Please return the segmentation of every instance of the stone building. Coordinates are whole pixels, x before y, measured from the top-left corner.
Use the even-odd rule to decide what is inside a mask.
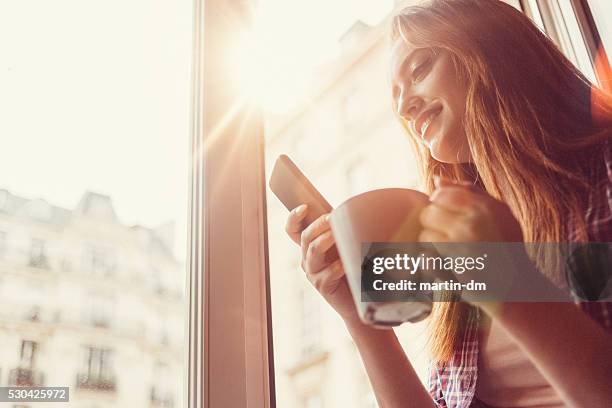
[[[27,199],[0,189],[0,345],[0,386],[29,385],[70,386],[70,407],[167,407],[182,407],[184,331],[184,268],[173,253],[173,225],[169,223],[156,229],[124,225],[117,218],[109,196],[87,192],[74,209],[59,208],[41,199]]]

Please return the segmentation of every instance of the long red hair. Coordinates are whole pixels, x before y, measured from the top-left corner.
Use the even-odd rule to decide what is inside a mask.
[[[432,192],[434,175],[441,175],[451,179],[469,179],[478,183],[492,196],[507,203],[521,225],[526,242],[562,242],[568,240],[567,217],[584,213],[585,207],[584,199],[592,185],[587,164],[603,141],[609,140],[612,132],[612,98],[594,86],[524,14],[499,0],[433,0],[426,4],[406,8],[393,18],[391,26],[391,41],[408,41],[413,47],[447,51],[450,55],[459,78],[467,87],[466,111],[463,122],[472,158],[471,163],[461,164],[441,163],[432,158],[427,148],[418,143],[416,135],[411,136],[419,160],[426,192]],[[448,297],[446,302],[436,303],[432,314],[430,344],[433,358],[444,361],[451,358],[462,337],[465,324],[474,308]],[[558,280],[553,263],[546,253],[537,252],[529,254],[553,279]],[[580,239],[587,240],[583,217],[577,216],[578,223],[573,233]],[[404,119],[400,118],[407,131],[411,132]]]

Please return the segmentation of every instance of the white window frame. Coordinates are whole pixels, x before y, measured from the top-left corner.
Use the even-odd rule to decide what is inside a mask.
[[[230,2],[221,0],[194,0],[194,45],[190,189],[189,274],[187,283],[189,344],[187,352],[185,399],[189,408],[214,407],[275,407],[267,238],[263,126],[262,115],[237,102],[236,90],[232,90],[227,80],[226,52],[231,38],[245,27],[252,5],[250,0]]]
[[[584,38],[591,60],[595,61],[598,49],[601,43],[600,35],[595,22],[592,16],[589,4],[586,0],[569,0],[571,2]],[[610,56],[608,56],[609,61]]]

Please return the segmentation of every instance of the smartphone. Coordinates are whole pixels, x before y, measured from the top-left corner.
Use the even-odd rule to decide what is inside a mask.
[[[276,161],[270,178],[269,185],[271,190],[283,204],[290,211],[302,204],[308,204],[308,211],[304,221],[308,225],[324,214],[331,212],[333,208],[295,164],[287,155],[280,155]]]
[[[270,178],[269,185],[272,191],[286,207],[290,211],[302,204],[307,204],[309,209],[305,219],[305,224],[308,225],[324,214],[332,211],[332,207],[287,155],[280,155],[276,161]],[[407,321],[414,322],[421,320],[431,312],[431,302],[426,301],[406,302],[362,302],[359,291],[352,290],[353,296],[358,312],[363,322],[383,329],[395,326]],[[337,247],[334,245],[325,255],[326,261],[331,262],[339,258]]]

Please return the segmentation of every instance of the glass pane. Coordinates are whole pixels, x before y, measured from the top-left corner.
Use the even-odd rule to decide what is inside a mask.
[[[543,22],[541,13],[538,4],[538,0],[526,0],[528,9],[529,9],[529,14],[534,23],[539,27],[541,31],[545,32],[544,22]]]
[[[289,155],[334,207],[355,194],[373,189],[392,186],[415,187],[417,174],[408,139],[393,115],[389,98],[388,67],[387,18],[394,1],[314,1],[260,0],[254,31],[243,44],[238,44],[234,64],[259,73],[263,79],[254,86],[249,82],[242,84],[265,108],[266,132],[266,168],[269,174],[278,155]],[[289,240],[283,229],[288,212],[276,197],[268,194],[269,243],[276,394],[278,407],[354,407],[371,408],[377,405],[358,353],[342,321],[309,282],[299,265],[300,255],[299,247]],[[426,373],[424,346],[425,328],[423,324],[403,326],[397,331],[422,378]],[[316,30],[311,29],[316,20]],[[245,78],[237,75],[239,81]]]
[[[520,0],[502,0],[511,5],[520,11],[523,11],[522,6]]]
[[[582,35],[573,7],[569,1],[558,1],[559,9],[562,15],[559,19],[562,28],[569,38],[569,44],[565,52],[568,56],[590,81],[596,83],[596,78],[592,63],[588,53],[587,47]]]
[[[612,3],[608,0],[588,0],[589,5],[604,47],[610,60],[612,53]]]
[[[185,303],[184,298],[187,204],[192,2],[188,1],[163,2],[155,1],[32,0],[0,3],[0,133],[3,140],[0,157],[0,385],[70,386],[70,407],[182,407]]]

